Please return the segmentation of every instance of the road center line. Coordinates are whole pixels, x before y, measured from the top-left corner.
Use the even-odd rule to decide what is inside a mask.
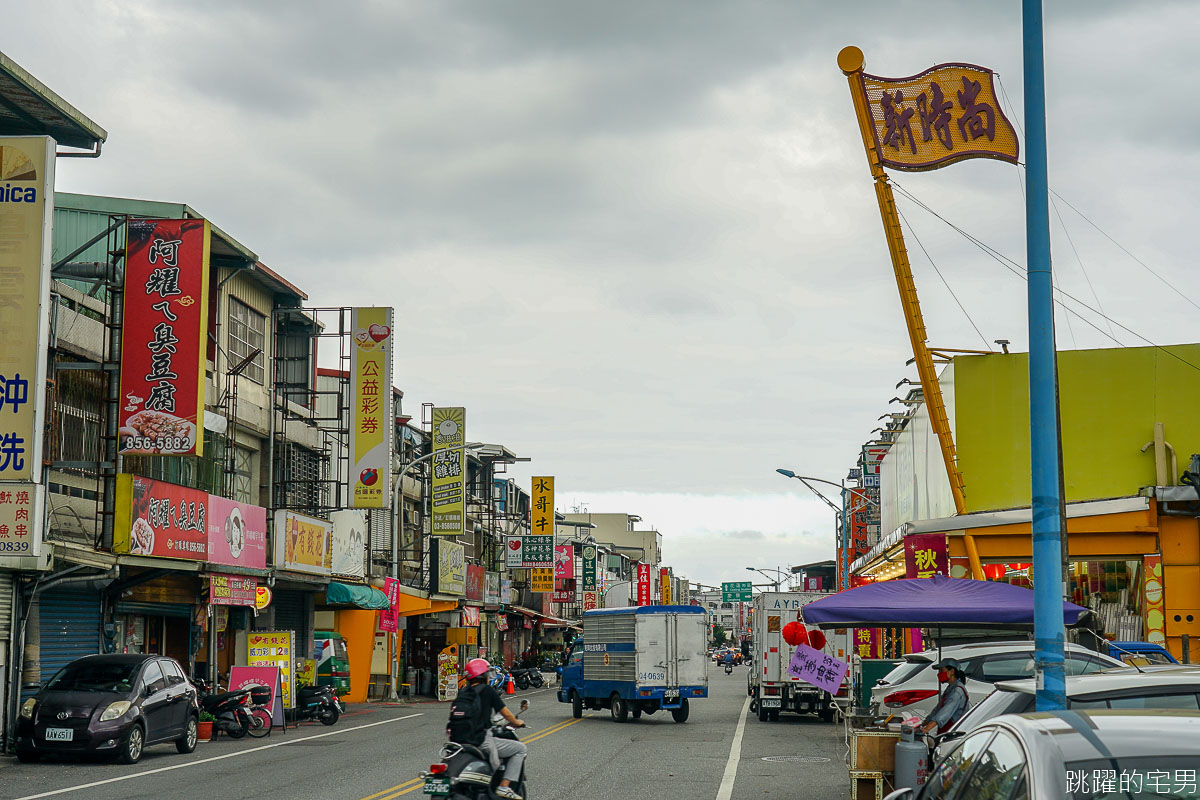
[[[296,743],[332,736],[422,716],[423,712],[408,715],[328,732],[305,737],[301,737],[248,749],[169,766],[144,771],[132,774],[49,791],[16,799],[19,800],[35,800],[118,782],[235,757]]]
[[[741,746],[747,719],[751,698],[747,698],[744,704],[731,746],[730,753],[720,785],[715,800],[730,800],[733,790],[741,753]]]

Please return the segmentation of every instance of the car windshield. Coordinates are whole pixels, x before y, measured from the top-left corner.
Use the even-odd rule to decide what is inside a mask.
[[[1197,778],[1200,773],[1200,755],[1181,756],[1141,756],[1066,762],[1066,798],[1074,800],[1200,800],[1200,789]]]
[[[906,682],[925,669],[928,669],[931,665],[929,661],[920,660],[918,661],[906,661],[899,664],[882,679],[878,682],[893,686]]]
[[[968,711],[951,730],[962,732],[968,732],[994,717],[1008,713],[1020,713],[1028,707],[1030,696],[1020,692],[996,690],[987,695],[982,701]]]
[[[70,691],[126,692],[131,691],[140,663],[96,662],[76,662],[61,669],[47,684],[47,690]]]

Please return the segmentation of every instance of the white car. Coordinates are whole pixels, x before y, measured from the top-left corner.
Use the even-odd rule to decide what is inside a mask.
[[[991,692],[996,682],[1034,676],[1034,643],[1030,641],[1005,641],[946,646],[941,649],[910,654],[872,688],[872,702],[881,714],[894,713],[902,717],[917,716],[923,719],[937,707],[939,687],[936,670],[932,667],[941,658],[955,658],[961,663],[967,679],[965,685],[971,707]],[[1121,661],[1070,642],[1066,646],[1066,675],[1086,674],[1109,668],[1126,666]]]

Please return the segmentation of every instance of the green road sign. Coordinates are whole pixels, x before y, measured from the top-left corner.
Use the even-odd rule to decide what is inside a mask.
[[[748,601],[752,601],[752,586],[750,581],[744,582],[723,582],[721,586],[722,596],[722,602]]]

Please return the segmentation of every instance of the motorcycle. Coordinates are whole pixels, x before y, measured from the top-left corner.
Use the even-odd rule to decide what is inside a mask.
[[[539,669],[533,668],[521,668],[512,670],[512,674],[516,689],[525,690],[531,687],[536,688],[541,688],[544,684],[544,679]]]
[[[295,721],[315,719],[328,726],[335,724],[345,709],[332,686],[321,686],[305,685],[298,688],[296,709],[292,712]]]
[[[504,773],[504,764],[498,769],[493,769],[490,756],[480,748],[448,741],[439,752],[440,761],[419,775],[424,781],[423,794],[438,798],[449,798],[453,800],[492,800]],[[518,740],[514,730],[510,725],[501,723],[492,726],[492,737]],[[510,787],[522,797],[527,796],[525,768],[518,779]],[[530,708],[528,700],[522,700],[518,717]]]
[[[733,670],[733,663],[726,663],[724,668],[726,676],[732,674]]]
[[[270,730],[269,718],[264,720],[264,714],[253,713],[252,706],[254,702],[252,696],[253,688],[248,688],[234,691],[220,692],[220,685],[214,686],[201,678],[193,681],[197,689],[198,699],[201,709],[214,716],[214,731],[222,731],[234,739],[240,739],[248,733],[255,737],[265,736]]]

